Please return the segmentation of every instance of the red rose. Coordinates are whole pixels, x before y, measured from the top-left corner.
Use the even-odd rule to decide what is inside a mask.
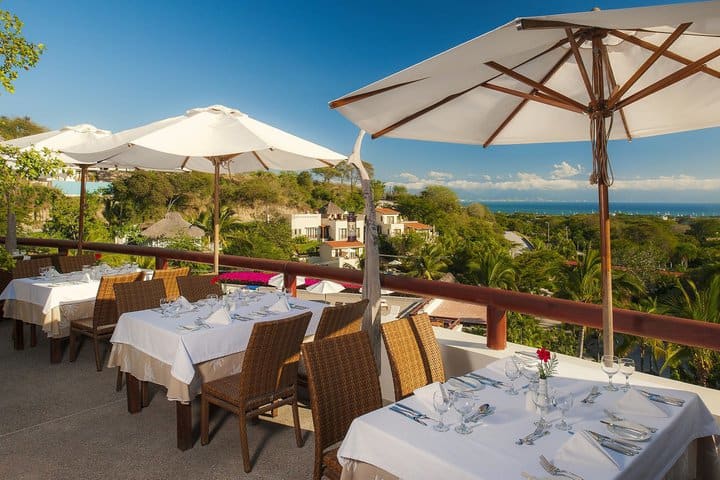
[[[219,279],[217,276],[211,279],[211,284],[215,285],[216,284],[218,283]]]
[[[542,347],[542,348],[537,350],[536,352],[539,359],[544,362],[548,362],[550,359],[551,355],[550,351]]]
[[[95,252],[94,257],[96,261],[101,259],[102,258],[102,254],[100,253],[96,253]]]

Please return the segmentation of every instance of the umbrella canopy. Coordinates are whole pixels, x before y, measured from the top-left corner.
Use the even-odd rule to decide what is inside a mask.
[[[329,294],[338,293],[346,289],[346,287],[338,283],[328,280],[322,280],[318,282],[306,287],[306,291],[314,293],[325,294],[325,295]]]
[[[221,105],[188,110],[184,115],[163,120],[116,134],[101,144],[68,149],[63,152],[86,161],[101,162],[101,165],[158,170],[190,170],[215,174],[214,203],[214,266],[217,274],[219,261],[219,176],[221,172],[232,173],[249,172],[259,170],[301,170],[331,166],[345,160],[345,156],[253,119],[241,112]]]
[[[483,145],[532,143],[589,140],[593,148],[593,171],[591,182],[599,186],[603,291],[604,353],[613,353],[610,238],[607,188],[613,181],[607,158],[607,139],[628,139],[719,126],[720,115],[720,1],[521,18],[332,102],[331,106],[376,138],[383,136]]]
[[[281,290],[284,288],[284,274],[278,274],[271,277],[268,281],[268,285],[269,285]],[[299,286],[304,285],[306,280],[304,276],[296,276],[296,285]]]
[[[103,140],[111,137],[111,131],[103,130],[89,124],[81,124],[73,126],[67,126],[60,129],[23,137],[6,141],[6,144],[25,149],[33,148],[38,149],[46,148],[59,152],[82,144],[86,148],[91,148]],[[78,232],[79,250],[82,251],[82,243],[84,235],[84,217],[86,193],[86,177],[89,166],[95,163],[92,159],[81,159],[65,153],[58,153],[57,157],[67,165],[79,165],[81,170],[81,183]]]

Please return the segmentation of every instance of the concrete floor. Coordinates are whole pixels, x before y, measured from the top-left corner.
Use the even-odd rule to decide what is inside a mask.
[[[29,331],[25,332],[26,348],[21,351],[13,350],[11,341],[12,321],[0,320],[0,479],[22,480],[27,479],[218,479],[235,478],[276,479],[308,479],[312,477],[314,448],[310,410],[300,409],[305,446],[297,449],[293,433],[290,407],[281,407],[279,416],[274,419],[265,418],[249,426],[250,453],[254,463],[252,472],[246,475],[243,470],[237,424],[234,416],[216,409],[211,419],[211,442],[201,447],[199,440],[199,400],[193,402],[193,409],[196,441],[192,449],[181,453],[176,447],[175,404],[166,400],[164,389],[151,388],[152,403],[140,413],[132,415],[127,412],[125,392],[115,392],[115,368],[96,373],[91,342],[85,341],[76,362],[70,364],[66,351],[61,364],[49,364],[49,342],[41,332],[37,347],[29,348]]]

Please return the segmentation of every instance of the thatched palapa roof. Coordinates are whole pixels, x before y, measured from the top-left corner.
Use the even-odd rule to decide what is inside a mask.
[[[170,238],[181,235],[185,235],[197,239],[204,237],[204,231],[200,228],[188,222],[177,212],[168,212],[163,219],[151,225],[140,233],[144,236],[151,239]]]

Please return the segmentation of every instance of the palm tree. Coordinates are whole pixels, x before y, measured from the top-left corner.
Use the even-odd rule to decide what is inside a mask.
[[[511,289],[516,289],[516,275],[513,267],[511,258],[507,255],[494,251],[489,250],[472,259],[468,263],[469,277],[474,283],[494,288]]]
[[[430,280],[434,280],[439,278],[446,272],[447,268],[446,258],[444,252],[439,244],[427,244],[417,254],[410,257],[406,260],[405,265],[406,273],[411,276]]]
[[[226,239],[232,235],[236,231],[242,223],[236,216],[235,211],[226,206],[220,207],[219,222],[219,246],[222,250],[226,245]],[[200,228],[205,232],[206,238],[210,239],[213,235],[213,222],[214,210],[213,207],[200,213],[192,224]]]

